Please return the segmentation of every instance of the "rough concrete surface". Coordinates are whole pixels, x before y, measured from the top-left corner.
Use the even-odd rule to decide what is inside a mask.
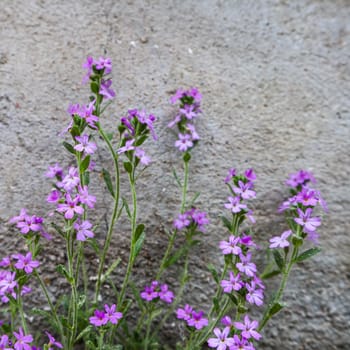
[[[350,2],[346,0],[324,1],[319,0],[213,1],[136,1],[0,0],[0,128],[2,139],[0,145],[0,251],[2,256],[23,246],[6,222],[24,206],[34,213],[44,214],[50,209],[44,201],[51,185],[42,177],[48,165],[57,161],[68,165],[68,156],[62,151],[61,140],[56,134],[68,124],[69,118],[65,111],[69,103],[86,102],[87,88],[81,86],[82,71],[81,64],[87,55],[112,57],[114,66],[113,75],[117,96],[103,125],[112,127],[129,107],[145,108],[159,117],[157,128],[160,139],[157,144],[148,141],[147,148],[155,162],[140,181],[140,217],[147,225],[147,239],[141,261],[136,268],[141,284],[149,282],[161,248],[165,246],[164,228],[168,228],[178,209],[180,198],[171,173],[172,168],[181,166],[180,157],[173,147],[176,136],[165,129],[175,109],[168,104],[169,94],[179,87],[197,86],[203,94],[203,115],[198,125],[202,140],[192,155],[190,188],[191,192],[200,191],[199,205],[210,214],[211,224],[203,243],[191,259],[190,268],[194,275],[188,290],[191,302],[204,309],[212,291],[208,285],[207,262],[221,261],[217,242],[227,236],[219,221],[227,191],[222,182],[228,168],[234,166],[240,170],[253,166],[258,175],[257,189],[258,195],[255,205],[257,239],[261,244],[284,229],[283,222],[276,209],[288,193],[282,184],[288,174],[302,168],[312,170],[331,210],[320,229],[322,253],[293,271],[284,299],[290,307],[274,318],[257,348],[262,349],[350,349],[350,240],[349,236],[350,104]],[[122,268],[126,265],[128,241],[123,225],[117,229],[114,248],[123,259]],[[56,240],[43,259],[54,262],[65,257]],[[98,196],[99,214],[103,214],[110,204],[105,191]],[[97,157],[99,162],[111,162],[108,155],[102,148]],[[167,331],[176,336],[181,326],[170,324]],[[104,188],[96,173],[96,185]],[[171,284],[176,274],[168,277]],[[41,298],[34,294],[34,303]]]

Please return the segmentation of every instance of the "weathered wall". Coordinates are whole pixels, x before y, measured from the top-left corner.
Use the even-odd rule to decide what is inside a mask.
[[[89,53],[97,57],[105,53],[112,58],[114,66],[113,74],[117,97],[105,125],[112,125],[130,107],[143,107],[160,117],[157,130],[161,138],[157,145],[147,144],[155,162],[142,181],[141,209],[140,214],[149,225],[147,242],[143,256],[145,263],[138,266],[138,273],[148,282],[153,272],[143,269],[149,257],[151,266],[156,262],[155,249],[164,245],[162,233],[176,213],[179,200],[171,173],[172,167],[180,164],[178,153],[172,148],[176,137],[166,130],[173,109],[168,103],[169,93],[179,87],[198,86],[204,97],[203,108],[204,114],[198,127],[202,138],[200,145],[193,153],[191,191],[202,191],[200,199],[201,207],[209,211],[212,223],[205,243],[199,249],[204,255],[192,257],[191,267],[198,280],[191,283],[192,297],[203,309],[212,290],[204,287],[208,274],[204,262],[217,260],[219,256],[218,242],[227,235],[219,225],[218,215],[226,198],[222,179],[231,165],[239,168],[254,167],[258,175],[258,198],[256,204],[257,231],[262,241],[281,232],[282,221],[275,211],[287,192],[281,185],[287,174],[301,168],[312,170],[319,181],[318,185],[329,205],[330,211],[320,231],[323,253],[294,271],[285,298],[291,308],[277,316],[265,334],[260,349],[350,349],[350,302],[349,215],[350,123],[349,81],[350,77],[350,4],[347,0],[327,1],[155,1],[86,1],[2,0],[0,15],[0,128],[2,139],[0,146],[0,251],[2,255],[21,246],[16,236],[8,237],[7,220],[25,206],[35,213],[43,214],[49,209],[43,201],[50,187],[42,174],[53,160],[65,161],[57,134],[69,122],[65,111],[69,102],[85,102],[87,90],[80,85],[82,74],[81,63]],[[128,242],[120,228],[114,248],[121,250],[124,261]],[[110,205],[102,194],[99,198],[100,213]],[[99,160],[108,161],[106,153],[100,149]],[[59,249],[51,243],[52,260]]]

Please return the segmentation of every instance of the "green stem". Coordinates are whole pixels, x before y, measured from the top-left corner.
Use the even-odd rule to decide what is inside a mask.
[[[285,267],[283,271],[283,276],[278,290],[273,300],[270,304],[269,308],[265,311],[263,318],[260,323],[259,326],[259,330],[262,330],[272,316],[271,312],[272,306],[273,308],[275,304],[279,303],[282,296],[292,267],[298,254],[298,250],[299,250],[297,246],[294,246],[293,249],[292,255],[289,262],[288,263]]]
[[[186,204],[186,199],[188,182],[189,168],[189,163],[188,161],[184,161],[184,178],[182,196],[181,210],[181,214],[183,214],[185,210]]]
[[[230,299],[227,297],[225,302],[220,312],[214,321],[209,324],[209,327],[205,328],[205,332],[204,335],[201,336],[198,341],[195,341],[193,348],[196,348],[200,346],[206,341],[209,336],[213,331],[217,324],[219,322],[226,312],[226,310],[230,303]]]
[[[129,180],[132,194],[133,210],[131,222],[131,233],[130,250],[127,268],[120,294],[119,293],[118,304],[119,306],[123,303],[126,290],[127,286],[128,286],[129,280],[134,262],[136,257],[135,254],[135,234],[136,230],[137,208],[137,201],[136,190],[133,173],[129,173]]]
[[[50,307],[51,314],[54,318],[59,331],[60,338],[61,338],[63,343],[63,347],[66,348],[66,343],[63,328],[62,324],[59,319],[55,308],[48,293],[48,291],[44,282],[37,271],[35,270],[34,269],[34,274],[38,280],[42,290],[43,290],[44,293],[48,303]]]
[[[98,277],[96,283],[94,303],[97,304],[98,296],[100,291],[101,285],[101,279],[106,257],[110,244],[115,223],[117,216],[119,204],[120,188],[120,174],[118,160],[118,156],[115,152],[111,143],[109,139],[99,124],[98,129],[100,134],[106,143],[113,157],[114,162],[115,174],[115,182],[114,203],[113,210],[108,230],[103,247],[103,250],[98,269]]]
[[[18,309],[20,316],[21,320],[21,324],[25,334],[29,333],[28,332],[28,330],[24,314],[23,305],[21,294],[22,288],[19,288],[17,294],[17,303]]]

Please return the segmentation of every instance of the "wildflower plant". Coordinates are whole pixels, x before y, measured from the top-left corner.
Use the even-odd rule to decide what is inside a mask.
[[[282,298],[292,267],[320,252],[318,247],[304,248],[306,240],[317,243],[321,221],[318,206],[328,211],[319,191],[311,187],[316,181],[310,172],[302,170],[290,175],[286,183],[292,195],[280,205],[279,212],[285,214],[286,226],[283,232],[271,237],[268,242],[258,242],[252,230],[255,221],[251,203],[256,197],[256,173],[250,168],[241,172],[231,167],[223,182],[227,188],[227,195],[222,204],[222,222],[226,232],[217,244],[222,256],[223,266],[207,265],[217,288],[206,305],[189,305],[182,300],[190,277],[190,254],[207,234],[210,216],[196,204],[197,195],[188,200],[188,188],[192,150],[197,147],[200,139],[194,124],[200,118],[202,94],[195,88],[178,90],[169,102],[178,105],[176,116],[169,124],[169,128],[177,128],[177,138],[174,145],[182,157],[183,169],[182,178],[174,169],[174,176],[180,191],[180,204],[168,233],[168,243],[152,279],[143,287],[132,281],[133,268],[146,238],[146,227],[140,220],[138,213],[137,182],[142,173],[153,163],[145,141],[159,142],[156,132],[157,117],[141,109],[131,109],[121,118],[115,130],[108,132],[102,127],[107,108],[116,95],[111,78],[112,66],[111,58],[95,59],[89,56],[82,66],[87,71],[82,82],[90,84],[91,95],[87,104],[71,104],[68,109],[69,123],[61,134],[68,139],[62,143],[75,163],[66,168],[57,163],[49,166],[45,175],[51,182],[52,188],[46,199],[53,211],[46,219],[24,209],[10,220],[25,241],[27,250],[10,254],[0,259],[0,303],[1,318],[0,349],[32,350],[61,348],[71,350],[83,344],[86,349],[168,349],[176,344],[165,344],[161,337],[162,329],[169,317],[177,318],[179,326],[184,328],[183,336],[176,345],[177,349],[195,350],[207,346],[221,350],[255,349],[262,336],[261,332],[271,318],[284,307]],[[113,208],[102,246],[96,238],[98,224],[92,219],[97,200],[90,190],[90,181],[96,161],[95,156],[99,138],[110,153],[114,168],[113,175],[103,168],[101,174],[110,195]],[[42,277],[43,267],[42,247],[52,234],[62,236],[66,250],[66,262],[57,266],[57,271],[66,281],[71,291],[65,299],[53,300],[49,288]],[[119,271],[120,256],[107,265],[107,257],[116,225],[124,212],[130,224],[130,248],[126,270],[117,283],[112,276]],[[36,328],[29,324],[24,305],[35,282],[40,286],[50,311],[38,312],[50,321],[44,334],[32,334]],[[89,247],[94,249],[98,262],[95,286],[89,284],[85,253]],[[280,275],[280,286],[271,299],[266,301],[267,278]],[[265,248],[273,258],[262,267],[255,264],[256,251]],[[167,271],[172,265],[177,265],[179,280],[177,289],[167,283]],[[131,197],[131,202],[122,194],[120,184],[122,176],[127,176]],[[262,317],[256,320],[249,314],[252,307],[262,309]],[[105,284],[111,285],[115,295],[107,295],[104,289]],[[137,321],[132,323],[131,311],[138,308]]]

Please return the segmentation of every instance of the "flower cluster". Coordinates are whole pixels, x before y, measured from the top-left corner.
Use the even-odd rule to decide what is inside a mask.
[[[9,222],[12,224],[16,224],[16,227],[20,229],[20,232],[24,235],[29,235],[38,233],[47,239],[51,239],[51,237],[45,230],[43,225],[44,219],[40,217],[33,215],[28,215],[27,213],[27,209],[23,208],[21,210],[19,215],[11,218]]]
[[[186,304],[184,308],[178,308],[177,311],[177,319],[181,319],[186,321],[189,327],[193,327],[198,330],[202,329],[208,325],[208,319],[204,317],[204,312],[202,311],[196,312],[190,305]]]
[[[147,301],[159,300],[159,299],[169,304],[173,302],[174,296],[174,292],[170,291],[167,284],[161,284],[157,281],[152,281],[151,285],[149,286],[146,285],[144,289],[140,294],[141,298],[142,298]]]
[[[89,317],[90,324],[94,325],[94,326],[98,327],[106,325],[110,323],[114,325],[118,324],[118,322],[123,316],[124,315],[120,312],[116,311],[116,305],[114,304],[110,306],[109,307],[106,303],[104,306],[104,311],[98,310],[97,308],[94,312],[94,316]]]
[[[201,112],[200,107],[200,103],[202,99],[202,96],[196,88],[191,89],[187,90],[180,89],[176,91],[175,95],[171,97],[170,102],[174,104],[180,101],[180,107],[178,113],[173,120],[167,126],[171,128],[177,125],[179,132],[178,139],[175,143],[175,147],[177,147],[181,152],[185,152],[192,148],[200,138],[194,126],[193,122],[198,116]]]
[[[228,203],[225,204],[225,208],[230,210],[234,214],[239,214],[246,215],[250,219],[252,223],[255,223],[255,220],[252,215],[252,211],[248,208],[244,201],[255,198],[256,194],[254,190],[254,180],[257,178],[253,169],[249,169],[244,172],[244,175],[236,175],[236,169],[230,168],[224,181],[228,186],[232,195],[228,197]]]
[[[258,322],[254,320],[252,321],[248,318],[250,317],[246,315],[244,318],[244,322],[232,322],[229,316],[225,316],[221,321],[224,326],[226,326],[222,331],[218,328],[215,328],[214,331],[216,338],[208,338],[208,346],[211,348],[215,348],[219,350],[255,350],[253,344],[248,340],[252,338],[256,340],[260,340],[261,336],[256,330],[258,327]],[[232,331],[236,333],[238,329],[240,332],[239,336],[238,334],[232,334]],[[230,338],[230,332],[232,335]]]
[[[229,272],[229,280],[222,280],[220,284],[225,293],[233,293],[238,292],[239,295],[245,298],[248,303],[259,306],[263,305],[264,292],[265,286],[257,275],[257,267],[251,260],[251,252],[248,251],[250,247],[256,247],[250,236],[236,237],[231,235],[228,241],[220,241],[220,247],[224,255],[231,255],[235,257],[231,265],[233,270]]]
[[[146,155],[145,151],[140,147],[144,142],[147,138],[150,132],[154,140],[158,139],[154,129],[154,122],[156,121],[156,117],[152,114],[148,114],[143,110],[140,111],[136,109],[128,110],[127,116],[121,118],[121,125],[118,127],[122,137],[122,142],[121,146],[118,150],[118,154],[125,153],[131,163],[134,157],[136,157],[136,166],[140,161],[142,165],[148,166],[151,161],[150,157]]]
[[[206,228],[204,227],[209,224],[209,220],[207,217],[207,213],[194,208],[193,208],[182,214],[179,214],[177,218],[174,220],[173,225],[177,230],[182,230],[185,228],[192,232],[198,231],[201,232],[205,232]]]
[[[301,170],[296,173],[290,174],[289,178],[286,182],[287,185],[291,187],[291,192],[292,196],[279,207],[279,212],[285,212],[292,217],[292,221],[290,223],[291,229],[283,232],[280,236],[276,236],[270,239],[270,248],[287,248],[290,244],[289,240],[293,237],[293,227],[297,238],[307,238],[316,244],[319,236],[316,230],[321,224],[321,218],[313,215],[314,213],[314,208],[319,204],[326,211],[328,210],[326,203],[321,196],[320,191],[310,188],[309,183],[315,183],[316,181],[312,173],[304,170]]]
[[[91,231],[92,225],[88,220],[81,220],[85,210],[85,206],[90,208],[94,208],[96,201],[96,197],[89,194],[87,185],[81,185],[81,181],[78,169],[74,167],[69,167],[68,174],[64,175],[63,169],[57,164],[53,166],[50,166],[48,171],[46,172],[46,176],[50,178],[56,178],[56,183],[47,198],[47,202],[56,204],[56,211],[62,214],[66,220],[73,220],[77,240],[84,241],[88,238],[94,237],[93,231]]]
[[[13,332],[13,337],[14,337],[13,341],[5,334],[0,337],[0,349],[7,350],[41,350],[41,348],[35,346],[29,345],[35,340],[31,334],[25,334],[21,327],[18,332]],[[48,343],[44,345],[46,345],[45,349],[53,350],[53,347],[63,349],[63,345],[59,342],[55,340],[55,339],[49,332],[45,331],[46,334],[49,339]]]

